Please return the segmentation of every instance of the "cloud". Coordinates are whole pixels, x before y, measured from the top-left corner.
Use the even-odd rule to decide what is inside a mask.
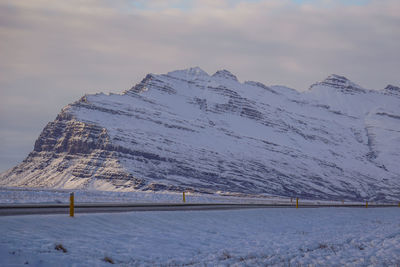
[[[18,125],[24,123],[29,126],[23,132],[26,145],[31,148],[39,132],[48,121],[53,119],[63,106],[77,99],[85,93],[104,91],[120,92],[130,87],[150,72],[160,73],[191,66],[199,66],[211,73],[222,68],[229,69],[242,80],[255,80],[270,84],[283,84],[302,90],[331,73],[343,74],[366,87],[380,89],[389,83],[399,85],[400,54],[397,47],[400,42],[400,4],[398,0],[336,1],[330,0],[316,1],[267,0],[251,1],[227,0],[223,1],[203,0],[138,1],[130,0],[108,1],[83,0],[55,1],[50,0],[20,1],[2,0],[0,4],[0,104],[0,153],[6,154],[12,142],[9,132],[19,129]],[[21,160],[25,155],[26,149],[19,149]]]

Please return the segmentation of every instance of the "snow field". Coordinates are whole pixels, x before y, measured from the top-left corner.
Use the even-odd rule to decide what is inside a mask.
[[[102,191],[94,190],[41,189],[39,188],[0,188],[0,204],[47,203],[68,203],[70,193],[74,191],[76,203],[94,203],[98,202],[111,203],[178,203],[182,202],[182,193],[166,192],[145,192],[141,191],[127,192]],[[186,202],[191,203],[234,203],[257,204],[273,204],[290,203],[290,198],[276,196],[260,195],[252,197],[242,197],[219,194],[202,194],[186,192]],[[300,199],[300,204],[305,203],[324,204],[322,203],[337,204],[343,203],[339,201],[320,201]],[[351,203],[360,203],[358,202],[346,202],[346,204]],[[296,200],[293,198],[293,206]]]
[[[114,202],[127,203],[178,203],[182,202],[182,193],[166,192],[142,192],[144,191],[128,192],[100,191],[96,190],[79,190],[75,189],[71,190],[63,189],[15,188],[0,188],[0,203],[7,204],[38,203],[68,203],[70,193],[74,192],[76,203]],[[290,200],[272,196],[266,197],[247,197],[249,198],[239,197],[223,196],[216,194],[195,194],[186,192],[186,201],[192,203],[270,203],[275,202],[290,201]]]
[[[398,266],[400,262],[400,208],[378,208],[372,209],[350,208],[286,209],[268,209],[208,211],[139,212],[104,214],[79,214],[74,218],[70,218],[66,215],[24,216],[0,217],[0,266],[20,266],[25,263],[36,266],[109,266],[103,259],[108,256],[119,266],[179,266],[183,265],[204,266],[262,266],[266,265],[277,266]],[[61,244],[68,252],[55,250],[56,244]]]

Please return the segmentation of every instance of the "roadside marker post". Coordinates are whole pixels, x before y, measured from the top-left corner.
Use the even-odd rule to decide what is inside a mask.
[[[74,193],[70,193],[70,217],[74,217]]]
[[[368,201],[366,201],[366,208],[368,208]]]
[[[185,196],[185,192],[183,192],[183,203],[187,202],[186,201]]]
[[[296,208],[298,208],[298,204],[299,198],[296,198]]]

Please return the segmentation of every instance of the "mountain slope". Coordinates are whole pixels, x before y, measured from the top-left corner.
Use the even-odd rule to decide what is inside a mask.
[[[309,91],[303,93],[281,86],[268,86],[255,82],[240,83],[234,75],[224,69],[211,76],[199,68],[191,68],[160,75],[148,74],[142,82],[122,94],[106,94],[86,95],[76,102],[65,107],[53,122],[49,123],[36,141],[34,150],[20,165],[0,175],[0,185],[117,190],[191,190],[201,192],[214,192],[256,194],[269,194],[324,199],[398,199],[400,194],[400,169],[397,163],[400,159],[400,154],[396,148],[400,147],[400,100],[395,86],[388,86],[385,90],[377,91],[364,89],[342,76],[332,75],[323,81],[312,85]]]

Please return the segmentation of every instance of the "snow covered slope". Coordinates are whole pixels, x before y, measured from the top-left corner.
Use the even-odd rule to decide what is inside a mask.
[[[387,200],[400,197],[400,105],[400,88],[391,85],[382,90],[367,90],[341,76],[332,75],[323,81],[312,85],[308,91],[303,93],[283,86],[266,86],[257,82],[241,82],[227,70],[221,70],[211,76],[197,67],[159,75],[149,74],[138,84],[122,94],[104,94],[86,95],[76,102],[65,107],[54,121],[47,125],[36,142],[34,149],[22,163],[0,176],[0,185],[17,186],[94,189],[127,191],[134,190],[160,190],[257,194],[268,194],[318,199]]]

